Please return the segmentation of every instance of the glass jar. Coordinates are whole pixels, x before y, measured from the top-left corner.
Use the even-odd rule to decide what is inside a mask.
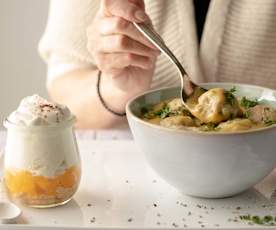
[[[33,207],[42,208],[58,206],[66,203],[71,199],[77,190],[80,180],[81,174],[80,157],[73,127],[76,118],[55,126],[33,126],[29,127],[17,125],[5,120],[4,125],[8,130],[6,147],[5,148],[4,175],[4,179],[8,194],[10,198],[25,205]]]

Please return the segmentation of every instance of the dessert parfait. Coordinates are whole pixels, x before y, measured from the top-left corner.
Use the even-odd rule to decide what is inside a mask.
[[[75,117],[66,106],[50,102],[36,95],[24,98],[21,102],[18,108],[8,116],[4,123],[5,126],[8,130],[7,144],[5,150],[5,170],[4,177],[8,195],[13,199],[29,206],[36,207],[51,207],[63,204],[70,200],[76,191],[79,184],[81,171],[79,154],[74,132],[73,125],[75,122]]]

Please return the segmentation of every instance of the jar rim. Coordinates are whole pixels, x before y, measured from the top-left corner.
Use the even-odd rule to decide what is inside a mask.
[[[73,125],[77,120],[75,116],[72,116],[69,120],[61,122],[61,123],[49,125],[30,126],[20,125],[21,124],[16,124],[8,120],[8,118],[6,118],[3,122],[4,127],[7,129],[14,128],[12,129],[29,130],[42,130],[40,129],[47,130],[55,130],[57,129],[69,127]]]

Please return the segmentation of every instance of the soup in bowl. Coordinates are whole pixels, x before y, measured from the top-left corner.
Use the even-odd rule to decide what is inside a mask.
[[[276,91],[256,86],[232,83],[209,83],[201,85],[206,89],[220,88],[224,89],[227,95],[234,98],[232,102],[238,109],[232,110],[233,114],[226,111],[228,115],[215,120],[216,122],[208,122],[199,119],[179,103],[179,88],[166,88],[147,92],[131,100],[127,106],[127,118],[136,143],[145,154],[149,165],[165,180],[180,191],[188,195],[210,198],[220,198],[235,195],[253,186],[261,180],[272,171],[276,164],[275,142],[276,132],[274,113],[276,106]],[[212,106],[203,113],[208,114],[213,111]]]

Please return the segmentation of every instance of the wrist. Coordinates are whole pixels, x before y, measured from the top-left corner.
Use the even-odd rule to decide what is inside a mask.
[[[112,113],[114,113],[123,114],[125,111],[125,107],[128,101],[132,97],[131,93],[122,90],[117,87],[109,78],[109,77],[102,73],[99,80],[100,80],[98,87],[98,91],[100,99],[104,107]]]

